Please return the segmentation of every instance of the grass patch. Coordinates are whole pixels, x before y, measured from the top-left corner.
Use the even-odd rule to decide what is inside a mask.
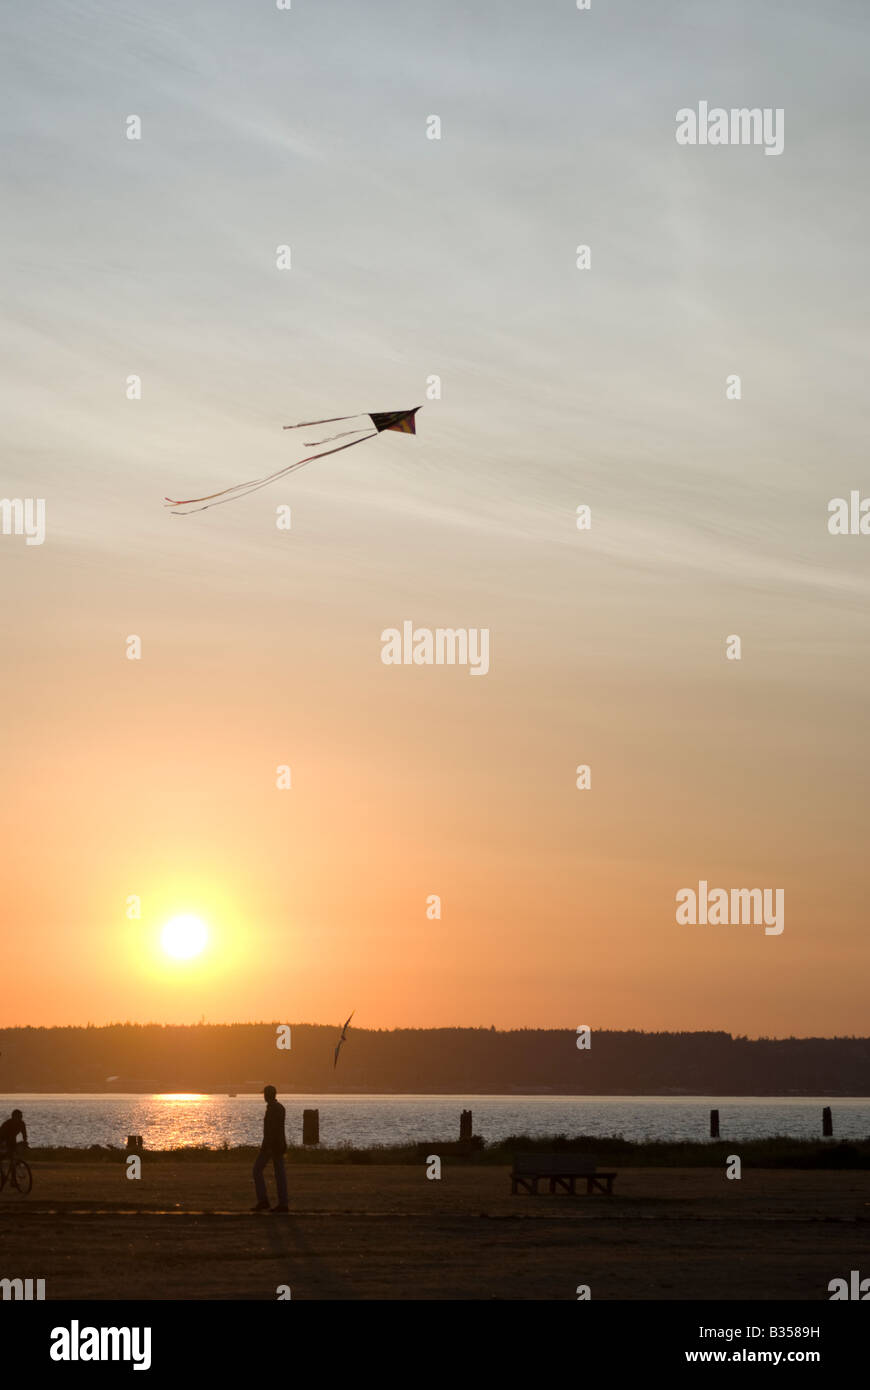
[[[568,1136],[562,1134],[541,1138],[518,1134],[492,1144],[478,1139],[464,1148],[453,1141],[433,1140],[424,1144],[303,1148],[291,1145],[285,1156],[288,1165],[418,1165],[426,1151],[443,1155],[447,1153],[467,1166],[511,1165],[514,1153],[580,1152],[595,1158],[600,1166],[675,1168],[705,1167],[722,1168],[729,1154],[738,1153],[743,1163],[756,1168],[870,1170],[870,1142],[799,1140],[782,1136],[756,1140],[725,1140],[702,1142],[635,1142],[616,1137]],[[252,1163],[260,1146],[186,1146],[163,1150],[146,1150],[150,1161],[236,1163],[241,1160]],[[124,1147],[95,1145],[88,1148],[32,1148],[24,1154],[34,1160],[75,1164],[99,1162],[123,1163],[127,1155]]]

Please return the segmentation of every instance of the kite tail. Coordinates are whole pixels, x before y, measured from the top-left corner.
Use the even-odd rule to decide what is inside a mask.
[[[285,429],[305,428],[322,423],[332,423],[339,422],[354,418],[360,418],[361,414],[351,415],[343,417],[332,417],[325,419],[306,422],[300,422],[296,424],[286,425],[281,428]]]
[[[305,447],[315,447],[321,444],[345,437],[349,435],[363,432],[366,427],[359,427],[353,430],[342,432],[336,434],[317,441],[305,441]]]
[[[184,516],[230,502],[238,500],[305,466],[308,460],[302,460],[294,463],[274,475],[240,485],[236,489],[228,490],[230,495],[215,494],[216,500],[205,502],[201,505],[192,505],[182,502],[171,502],[167,499],[163,504],[171,509],[171,515]]]
[[[351,447],[377,435],[378,430],[367,432],[360,438],[351,440],[347,443],[297,461],[269,475],[227,488],[213,494],[191,499],[164,499],[164,505],[175,508],[191,507],[193,511],[205,510],[210,506],[219,505],[246,495],[311,462]],[[176,515],[186,515],[191,513],[175,511]],[[193,505],[201,503],[206,505],[202,506]]]

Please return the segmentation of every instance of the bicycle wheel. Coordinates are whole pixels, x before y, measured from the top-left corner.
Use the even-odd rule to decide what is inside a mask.
[[[31,1190],[32,1186],[32,1174],[29,1165],[24,1161],[19,1159],[15,1161],[14,1170],[15,1180],[17,1184],[19,1194],[23,1196],[28,1194]]]

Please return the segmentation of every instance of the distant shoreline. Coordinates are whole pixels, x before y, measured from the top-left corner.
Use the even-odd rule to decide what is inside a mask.
[[[284,1095],[439,1096],[646,1098],[657,1100],[711,1096],[782,1098],[867,1096],[870,1085],[870,1037],[751,1039],[723,1032],[659,1033],[608,1030],[532,1029],[459,1028],[374,1030],[358,1027],[353,1019],[337,1070],[334,1062],[337,1028],[311,1024],[137,1025],[0,1029],[0,1086],[21,1094],[255,1094],[271,1083]]]

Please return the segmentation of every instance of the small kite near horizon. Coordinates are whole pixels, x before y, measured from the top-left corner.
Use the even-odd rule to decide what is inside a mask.
[[[355,1012],[355,1009],[348,1018],[343,1027],[340,1039],[335,1049],[334,1056],[334,1070],[337,1065],[339,1054],[342,1046],[347,1040],[346,1033],[351,1020]]]
[[[415,407],[410,410],[352,415],[305,422],[282,426],[286,430],[314,427],[319,424],[342,422],[356,418],[370,420],[374,430],[366,425],[317,440],[305,441],[305,447],[312,447],[351,435],[361,436],[338,446],[296,461],[272,474],[227,488],[213,494],[190,499],[164,499],[164,505],[173,508],[174,515],[185,515],[240,498],[314,461],[370,439],[385,430],[416,434],[414,416],[421,407]],[[190,508],[186,512],[179,508]]]

